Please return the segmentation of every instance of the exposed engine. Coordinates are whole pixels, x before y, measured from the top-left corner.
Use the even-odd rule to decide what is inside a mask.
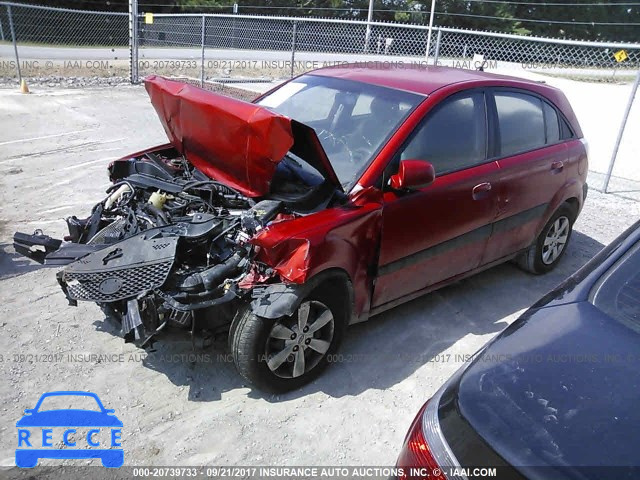
[[[125,339],[143,347],[152,346],[154,336],[168,327],[177,327],[188,330],[214,332],[230,324],[238,300],[245,294],[237,285],[249,274],[266,280],[275,274],[270,268],[255,261],[250,238],[287,210],[283,202],[275,200],[254,201],[222,183],[210,179],[184,159],[175,149],[170,147],[115,162],[108,168],[112,185],[103,201],[94,206],[89,217],[81,219],[74,216],[67,219],[69,234],[62,242],[36,232],[33,236],[16,232],[14,246],[18,252],[48,265],[65,265],[56,277],[71,304],[76,305],[78,300],[96,302],[121,324]]]

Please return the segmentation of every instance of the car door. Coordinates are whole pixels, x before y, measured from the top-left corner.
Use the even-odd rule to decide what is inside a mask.
[[[540,222],[551,200],[564,184],[567,177],[567,146],[563,138],[567,135],[568,127],[556,109],[540,96],[522,90],[494,89],[488,97],[490,111],[495,108],[492,120],[495,124],[496,157],[500,170],[500,178],[496,189],[498,193],[498,212],[491,237],[486,248],[483,263],[491,262],[528,247],[535,239]]]
[[[397,172],[399,162],[410,159],[430,161],[434,167],[437,177],[432,184],[413,192],[399,192],[385,186],[379,267],[375,283],[372,304],[374,308],[383,305],[475,268],[479,265],[496,211],[496,197],[491,184],[497,180],[498,168],[496,162],[487,162],[487,136],[486,105],[483,91],[467,91],[448,97],[428,112],[423,120],[399,150],[385,172],[384,184],[390,175]]]

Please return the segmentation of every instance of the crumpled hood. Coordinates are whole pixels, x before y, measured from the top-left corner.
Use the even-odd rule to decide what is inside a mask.
[[[145,79],[145,87],[169,139],[173,146],[197,168],[210,177],[226,184],[251,197],[263,196],[269,193],[271,181],[278,164],[289,150],[299,155],[339,188],[340,184],[313,129],[296,121],[257,105],[214,93],[191,85],[157,76],[150,76]]]

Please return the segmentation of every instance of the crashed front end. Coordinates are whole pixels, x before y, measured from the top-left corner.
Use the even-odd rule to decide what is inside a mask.
[[[284,203],[276,200],[254,201],[209,180],[185,179],[187,173],[200,177],[195,169],[177,167],[175,176],[159,189],[158,175],[133,174],[115,182],[106,198],[94,207],[92,215],[85,219],[67,218],[69,234],[64,242],[47,237],[38,232],[32,236],[16,232],[13,243],[16,251],[48,265],[65,265],[57,274],[57,279],[72,306],[81,301],[95,302],[120,323],[125,340],[134,342],[141,347],[152,347],[154,337],[168,327],[176,327],[195,332],[215,332],[229,324],[239,301],[245,300],[254,279],[266,280],[274,277],[273,269],[254,260],[256,248],[248,241],[269,223],[283,217]],[[132,169],[148,168],[151,161],[147,154],[140,158],[127,161]],[[171,162],[156,151],[152,156]],[[120,167],[117,163],[110,167],[112,171]]]
[[[287,181],[285,195],[272,195],[272,184],[277,181],[277,165],[289,150],[294,151],[296,140],[288,120],[254,105],[221,97],[161,79],[146,83],[153,103],[172,143],[116,160],[109,166],[110,186],[104,199],[95,205],[87,218],[67,217],[68,234],[62,242],[37,231],[33,234],[16,233],[13,238],[15,251],[47,265],[64,266],[56,277],[71,306],[80,301],[94,302],[119,323],[125,340],[149,349],[158,335],[175,328],[208,337],[227,330],[241,302],[250,303],[254,286],[282,281],[273,268],[258,260],[260,248],[252,241],[271,224],[296,218],[305,210],[323,208],[336,190],[328,181],[309,186],[302,181]],[[222,138],[209,135],[215,124],[218,130],[228,125],[229,136]],[[212,128],[203,130],[208,121]]]

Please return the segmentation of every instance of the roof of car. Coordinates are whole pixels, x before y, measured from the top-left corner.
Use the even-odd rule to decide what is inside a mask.
[[[314,75],[318,75],[342,78],[376,85],[428,95],[442,87],[456,83],[472,81],[491,81],[502,80],[521,83],[523,86],[532,85],[540,86],[540,83],[515,77],[459,68],[383,62],[363,62],[322,68],[311,72]]]

